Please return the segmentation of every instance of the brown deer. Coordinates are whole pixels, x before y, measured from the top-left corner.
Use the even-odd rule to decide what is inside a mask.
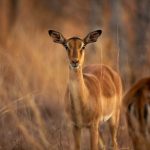
[[[98,150],[98,145],[100,141],[103,148],[105,148],[103,144],[102,139],[99,134],[98,130],[99,124],[110,119],[111,125],[112,139],[114,148],[116,149],[118,148],[116,139],[119,120],[120,109],[122,94],[122,84],[119,75],[113,70],[109,67],[105,65],[99,64],[95,64],[87,66],[83,68],[84,56],[86,51],[85,46],[90,43],[96,42],[98,38],[102,32],[101,30],[97,30],[88,34],[83,40],[78,37],[74,37],[67,39],[59,32],[53,30],[49,30],[49,34],[52,38],[54,42],[61,44],[65,47],[68,55],[69,61],[69,81],[66,93],[65,101],[66,103],[66,109],[71,119],[73,127],[73,131],[75,146],[75,150],[80,150],[81,134],[81,130],[84,126],[90,129],[91,150]],[[101,139],[101,141],[98,140]]]
[[[125,108],[126,117],[128,128],[129,135],[132,141],[133,146],[135,150],[149,150],[150,148],[150,77],[148,78],[144,78],[139,81],[132,86],[125,95],[123,99],[124,108]]]

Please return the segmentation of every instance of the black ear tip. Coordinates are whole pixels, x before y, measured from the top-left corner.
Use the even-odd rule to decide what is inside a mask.
[[[100,35],[102,32],[102,30],[97,30],[97,31]]]
[[[51,35],[53,31],[54,30],[48,30],[49,35]]]

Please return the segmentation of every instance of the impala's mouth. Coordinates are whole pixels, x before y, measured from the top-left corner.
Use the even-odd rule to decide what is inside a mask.
[[[80,66],[80,64],[78,63],[71,63],[70,65],[72,69],[78,69]]]

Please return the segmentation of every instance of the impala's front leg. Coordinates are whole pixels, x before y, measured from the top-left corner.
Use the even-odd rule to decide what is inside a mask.
[[[112,138],[113,149],[116,150],[120,149],[118,147],[117,138],[117,134],[119,122],[118,118],[115,117],[119,115],[117,114],[116,116],[112,116],[112,118],[110,120],[109,124]]]
[[[93,123],[90,128],[90,134],[91,146],[91,150],[98,150],[99,137],[98,128],[98,123]]]
[[[111,128],[111,132],[113,145],[114,150],[118,150],[117,136],[117,131],[116,126],[113,126],[112,124]]]
[[[81,128],[76,126],[73,126],[73,130],[74,140],[74,145],[75,149],[74,147],[75,150],[80,150],[81,140]]]
[[[106,150],[103,137],[102,136],[100,132],[99,133],[99,146],[101,149],[102,150]]]

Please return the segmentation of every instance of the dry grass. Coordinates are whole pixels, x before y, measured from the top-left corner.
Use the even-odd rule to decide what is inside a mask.
[[[67,57],[64,49],[59,45],[53,44],[48,35],[47,31],[49,28],[58,30],[68,37],[79,34],[82,39],[91,29],[99,28],[104,31],[98,42],[88,46],[85,58],[85,64],[98,63],[104,63],[118,70],[120,68],[124,82],[124,87],[127,88],[136,80],[142,77],[150,74],[149,69],[150,60],[149,41],[150,37],[149,35],[148,20],[149,16],[147,12],[149,4],[148,1],[141,1],[140,3],[136,1],[131,2],[129,1],[124,2],[114,1],[110,2],[106,1],[68,1],[62,0],[58,2],[54,0],[49,1],[47,0],[40,1],[34,0],[30,1],[22,0],[0,0],[0,7],[0,54],[0,150],[73,150],[73,138],[71,132],[70,125],[65,115],[63,100],[64,95],[68,79],[68,70]],[[118,136],[120,149],[129,149],[130,144],[125,123],[124,113],[122,112]],[[112,149],[111,146],[109,130],[107,124],[103,124],[100,130],[102,132],[107,144],[107,149]],[[89,150],[89,136],[86,131],[83,139],[82,150]],[[9,2],[13,3],[16,2],[16,8],[11,8],[8,6]]]
[[[67,60],[65,52],[61,46],[53,44],[49,38],[47,31],[39,31],[31,27],[30,30],[17,24],[7,40],[7,48],[0,48],[0,88],[0,149],[5,150],[47,150],[45,149],[54,150],[69,150],[73,149],[73,139],[69,123],[65,116],[63,104],[63,100],[68,78],[68,71]],[[96,51],[92,54],[87,50],[86,57],[86,64],[91,63],[99,63],[105,61],[105,55],[100,51]],[[128,140],[125,141],[123,137],[127,137],[124,123],[124,119],[119,130],[119,142],[121,149],[128,149]],[[111,150],[110,141],[109,128],[104,123],[100,130],[105,133],[104,136],[107,144],[107,148]],[[87,150],[89,149],[88,139],[89,135],[85,131],[82,149]],[[95,49],[104,49],[101,45],[97,44]],[[107,64],[111,64],[110,60]],[[89,49],[93,48],[89,46]],[[103,57],[103,60],[99,59]]]
[[[57,149],[60,145],[60,141],[59,137],[62,129],[65,130],[63,126],[63,97],[66,84],[65,74],[66,70],[65,63],[62,59],[62,53],[54,48],[50,48],[47,33],[40,33],[33,31],[33,33],[25,32],[24,29],[17,26],[17,30],[15,30],[10,36],[8,40],[8,49],[1,48],[0,51],[0,74],[1,72],[0,81],[1,86],[0,91],[0,138],[0,149]],[[57,142],[53,143],[53,139],[57,139]],[[34,37],[30,35],[34,33]],[[63,138],[67,138],[68,134]]]

